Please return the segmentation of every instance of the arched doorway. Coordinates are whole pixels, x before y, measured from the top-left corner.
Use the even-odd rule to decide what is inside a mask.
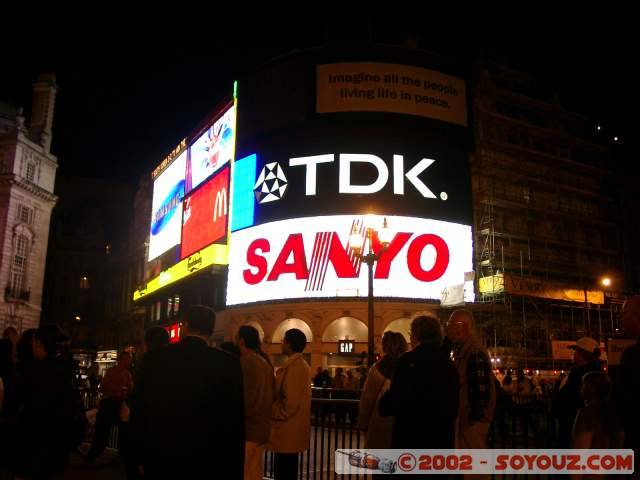
[[[275,329],[271,339],[271,343],[282,343],[285,333],[292,328],[296,328],[300,330],[306,335],[307,343],[311,343],[313,340],[313,335],[311,329],[307,323],[300,319],[294,318],[290,318],[281,322]]]
[[[300,319],[294,318],[290,318],[281,322],[274,331],[271,337],[271,344],[282,344],[286,332],[295,328],[301,330],[305,335],[307,342],[306,351],[310,351],[310,345],[313,340],[313,335],[311,329],[307,323]],[[274,366],[278,368],[285,364],[287,358],[276,345],[272,345],[269,350],[271,352]],[[304,357],[308,364],[311,365],[311,357],[310,353],[305,353]]]
[[[368,327],[360,320],[353,317],[345,316],[333,320],[325,329],[322,336],[323,365],[329,370],[331,376],[335,378],[338,369],[342,369],[346,373],[350,370],[352,375],[355,375],[359,380],[361,375],[363,381],[365,373],[359,370],[363,367],[365,361],[368,337]],[[349,353],[345,353],[339,350],[339,341],[346,340],[353,342],[353,351]]]
[[[264,339],[265,335],[264,331],[261,325],[256,321],[249,321],[242,324],[244,325],[251,326],[255,328],[258,332],[261,344],[262,343],[264,343]]]
[[[330,323],[324,331],[322,337],[322,342],[335,342],[346,339],[355,341],[356,342],[367,342],[368,328],[363,322],[353,317],[340,317]]]
[[[400,318],[390,322],[385,328],[383,333],[388,331],[397,332],[401,333],[404,336],[407,343],[410,343],[410,337],[411,319],[407,318]]]

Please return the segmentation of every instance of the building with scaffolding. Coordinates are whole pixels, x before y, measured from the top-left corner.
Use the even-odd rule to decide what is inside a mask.
[[[618,184],[610,167],[610,148],[599,135],[602,128],[585,117],[564,108],[555,96],[539,89],[533,78],[502,66],[485,64],[477,70],[473,104],[475,149],[471,159],[474,205],[474,223],[475,259],[478,288],[477,320],[497,365],[535,369],[560,369],[567,365],[567,351],[562,352],[563,340],[573,340],[587,334],[603,342],[619,332],[618,313],[622,305],[616,294],[623,289],[623,259]]]

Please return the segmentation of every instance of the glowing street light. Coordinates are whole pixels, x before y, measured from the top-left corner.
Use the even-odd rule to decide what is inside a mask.
[[[368,267],[368,364],[370,368],[375,361],[374,342],[374,318],[373,295],[373,267],[387,248],[392,238],[392,233],[389,228],[386,217],[383,220],[382,226],[378,231],[374,226],[378,217],[374,215],[367,215],[365,227],[366,231],[365,233],[368,244],[368,252],[363,255],[363,250],[365,238],[359,231],[355,224],[349,239],[349,243],[356,256],[362,260]],[[377,234],[381,247],[377,253],[373,251],[373,242],[374,234]]]

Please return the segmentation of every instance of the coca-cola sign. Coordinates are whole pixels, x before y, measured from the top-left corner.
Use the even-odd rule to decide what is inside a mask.
[[[338,215],[333,216],[311,217],[272,222],[243,230],[234,233],[230,253],[227,299],[228,305],[288,298],[329,297],[361,297],[367,295],[367,268],[349,245],[350,234],[355,230],[364,233],[368,225],[361,215]],[[373,269],[375,297],[439,299],[444,286],[464,282],[464,272],[472,270],[472,239],[471,226],[436,220],[397,216],[387,216],[388,223],[394,233],[387,249],[382,252]],[[370,246],[374,252],[380,252],[381,244],[374,235]],[[366,241],[364,247],[367,251],[370,245]]]

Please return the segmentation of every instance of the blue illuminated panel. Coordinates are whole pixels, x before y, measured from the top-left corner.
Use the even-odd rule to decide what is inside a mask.
[[[255,225],[254,224],[255,202],[253,189],[256,179],[256,175],[257,155],[253,154],[235,161],[234,168],[233,193],[231,225],[231,232]]]

